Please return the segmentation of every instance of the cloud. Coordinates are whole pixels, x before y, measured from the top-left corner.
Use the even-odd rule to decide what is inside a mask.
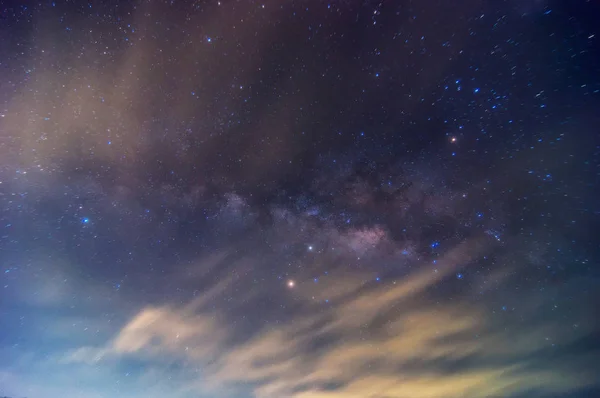
[[[168,307],[148,307],[135,316],[119,333],[116,337],[108,346],[103,348],[83,347],[71,353],[64,361],[65,363],[79,362],[95,363],[112,356],[123,354],[133,354],[143,352],[147,354],[158,355],[162,353],[177,353],[181,351],[189,351],[190,355],[206,358],[214,354],[226,336],[225,331],[212,316],[206,315],[189,314],[183,309],[179,311]]]
[[[202,376],[189,381],[185,388],[190,391],[234,391],[238,387],[251,385],[254,396],[260,398],[288,397],[293,398],[413,398],[507,396],[519,393],[560,393],[594,384],[592,378],[582,367],[582,357],[575,357],[564,363],[541,359],[551,350],[566,347],[584,336],[590,329],[557,334],[555,318],[525,325],[513,322],[499,323],[479,303],[456,299],[440,302],[432,292],[439,288],[439,282],[489,251],[488,240],[472,239],[458,245],[439,260],[435,268],[427,266],[395,282],[367,284],[359,273],[345,272],[344,288],[338,293],[332,292],[329,303],[313,298],[312,293],[290,292],[296,299],[296,315],[288,320],[250,330],[236,330],[225,311],[210,310],[209,300],[202,300],[184,307],[146,307],[127,323],[106,347],[80,349],[69,354],[68,361],[101,363],[102,359],[132,356],[158,361],[170,358],[202,369]]]

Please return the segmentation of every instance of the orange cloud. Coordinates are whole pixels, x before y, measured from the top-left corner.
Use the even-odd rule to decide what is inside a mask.
[[[256,398],[418,398],[504,396],[531,391],[559,393],[593,384],[593,379],[580,369],[578,357],[568,364],[535,361],[535,354],[549,346],[546,336],[556,328],[551,320],[510,329],[493,321],[478,303],[433,301],[428,293],[439,281],[485,253],[485,241],[473,240],[459,245],[441,258],[435,269],[427,267],[393,284],[370,286],[348,276],[342,293],[333,295],[331,306],[317,308],[306,295],[300,295],[300,314],[290,320],[254,332],[250,338],[234,339],[235,331],[223,314],[208,310],[206,302],[182,308],[166,307],[147,307],[135,316],[107,346],[99,349],[83,349],[69,355],[70,361],[86,361],[125,355],[148,355],[154,360],[175,357],[202,368],[203,377],[192,381],[184,388],[192,391],[210,389],[217,391],[250,384]],[[586,333],[581,330],[577,333],[563,334],[560,342],[567,345]]]

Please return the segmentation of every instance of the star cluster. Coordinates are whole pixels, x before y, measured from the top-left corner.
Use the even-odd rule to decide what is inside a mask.
[[[0,12],[0,396],[39,398],[112,397],[371,398],[598,397],[598,323],[593,303],[598,302],[599,171],[600,161],[600,86],[599,5],[592,1],[396,1],[120,1],[1,3]]]

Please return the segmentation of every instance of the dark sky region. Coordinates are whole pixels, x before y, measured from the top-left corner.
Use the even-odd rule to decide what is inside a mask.
[[[569,398],[600,397],[599,243],[600,229],[600,3],[594,0],[385,0],[37,1],[0,1],[0,396],[39,398]]]

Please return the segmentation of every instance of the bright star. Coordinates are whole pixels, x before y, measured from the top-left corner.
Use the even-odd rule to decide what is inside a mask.
[[[295,287],[295,282],[293,280],[289,280],[287,283],[287,285],[290,289],[291,288]]]

